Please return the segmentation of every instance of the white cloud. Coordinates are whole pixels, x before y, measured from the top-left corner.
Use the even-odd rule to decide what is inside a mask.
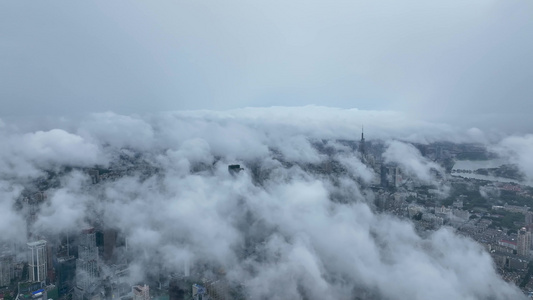
[[[533,135],[530,134],[522,136],[511,136],[504,139],[497,145],[493,149],[498,153],[504,157],[509,159],[512,163],[516,164],[521,171],[526,175],[529,181],[533,181],[533,157],[531,154],[533,150]]]
[[[105,165],[106,159],[101,151],[100,147],[92,143],[77,135],[65,131],[61,129],[53,129],[49,131],[39,131],[22,134],[11,132],[4,132],[1,136],[4,142],[0,147],[0,174],[4,176],[27,177],[33,177],[41,175],[41,169],[54,169],[60,166],[70,166],[85,167],[100,163]]]
[[[398,164],[403,171],[412,176],[414,176],[423,182],[428,183],[434,182],[435,179],[431,172],[436,171],[444,174],[442,167],[436,163],[429,160],[421,155],[420,151],[413,146],[413,145],[397,141],[391,141],[383,155],[386,162],[394,163]]]
[[[376,175],[359,161],[354,150],[335,140],[358,137],[360,121],[376,117],[374,122],[376,137],[412,136],[411,132],[417,132],[417,140],[431,140],[430,130],[415,131],[422,123],[410,122],[401,127],[379,122],[396,114],[309,107],[298,108],[245,109],[227,112],[186,112],[136,117],[108,114],[92,116],[80,123],[77,135],[58,129],[43,132],[9,133],[8,145],[1,146],[3,163],[29,168],[23,173],[15,168],[5,169],[3,175],[28,174],[64,164],[90,166],[112,157],[125,146],[162,170],[158,175],[144,178],[133,172],[117,180],[91,185],[86,175],[74,172],[62,177],[58,189],[50,190],[33,229],[35,233],[61,234],[83,227],[96,217],[102,225],[117,229],[128,238],[131,280],[140,281],[151,272],[181,272],[186,264],[208,266],[215,271],[223,269],[231,283],[244,284],[246,292],[252,299],[285,299],[289,297],[315,299],[352,299],[354,295],[365,295],[369,298],[396,299],[487,299],[494,295],[496,299],[519,299],[522,292],[506,283],[497,275],[489,255],[476,243],[443,228],[425,237],[418,236],[410,222],[372,211],[372,192],[357,182],[368,184]],[[389,141],[385,154],[386,161],[396,163],[407,173],[426,183],[433,182],[432,170],[442,171],[437,164],[424,158],[414,146],[403,142]],[[10,208],[21,190],[4,189],[1,206],[10,216],[0,220],[0,225],[11,232],[5,236],[23,235],[21,213]],[[333,175],[307,171],[308,164],[326,164],[326,158],[335,160],[346,172]],[[324,146],[337,151],[331,157],[320,153],[311,143],[327,140]],[[227,164],[240,162],[246,169],[235,176],[229,174]],[[451,127],[437,125],[433,128],[445,139],[453,136]],[[192,166],[199,163],[205,166],[202,172],[191,173]],[[19,224],[19,230],[7,229],[12,224]],[[20,145],[31,145],[19,153]],[[291,164],[276,160],[279,155]]]

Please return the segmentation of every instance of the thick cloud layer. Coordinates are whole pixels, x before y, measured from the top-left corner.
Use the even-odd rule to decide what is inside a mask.
[[[442,174],[444,173],[443,168],[439,165],[422,156],[419,150],[412,145],[396,141],[391,141],[383,155],[386,162],[396,163],[409,175],[425,183],[430,183],[434,181],[435,177],[431,172],[436,172]]]
[[[28,185],[28,178],[37,179],[47,168],[76,167],[71,172],[61,171],[59,184],[49,190],[35,222],[29,229],[35,235],[52,236],[77,230],[96,223],[119,230],[127,237],[128,255],[132,282],[145,280],[149,275],[182,271],[189,264],[194,273],[222,272],[232,286],[243,286],[248,299],[433,299],[519,299],[523,296],[517,288],[503,281],[496,273],[489,254],[478,244],[445,228],[421,237],[408,221],[374,211],[373,191],[365,188],[376,175],[360,161],[353,149],[341,143],[337,139],[356,138],[361,120],[352,116],[370,119],[380,113],[326,109],[318,117],[319,107],[218,112],[181,112],[144,116],[124,116],[111,113],[93,115],[77,124],[70,122],[71,133],[62,129],[21,133],[7,131],[2,134],[9,138],[0,155],[7,166],[12,160],[20,167],[2,168],[0,207],[7,217],[0,220],[3,241],[19,236],[25,236],[22,212],[12,207],[21,190],[17,184]],[[399,164],[410,174],[427,183],[432,183],[431,170],[441,168],[422,157],[414,147],[401,141],[388,142],[385,158]],[[414,122],[399,129],[393,124],[388,127],[377,121],[375,130],[382,139],[401,133],[406,139],[418,128],[416,141],[428,140],[424,126]],[[96,164],[126,170],[121,177],[94,185],[81,167],[90,167]],[[428,124],[435,136],[465,139],[469,133],[455,133],[449,126]],[[245,170],[235,175],[228,173],[227,165],[240,162]],[[329,156],[318,150],[315,144],[324,142],[323,147],[335,150],[335,155]],[[333,163],[342,166],[347,172],[331,173]]]
[[[42,169],[52,170],[62,165],[86,167],[101,163],[105,163],[105,157],[98,145],[94,144],[75,134],[67,132],[61,129],[54,129],[47,131],[39,131],[20,134],[0,131],[0,137],[3,142],[0,146],[0,177],[34,177],[41,174]]]
[[[531,155],[533,147],[533,135],[529,134],[524,136],[511,136],[504,139],[497,145],[493,149],[498,153],[505,157],[508,157],[510,161],[518,166],[521,171],[525,174],[530,183],[533,182],[533,156]]]

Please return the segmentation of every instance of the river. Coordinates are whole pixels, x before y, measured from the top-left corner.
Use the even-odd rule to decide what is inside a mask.
[[[494,182],[501,182],[508,183],[525,184],[519,181],[507,178],[501,177],[483,175],[474,173],[475,170],[481,169],[492,168],[496,168],[508,163],[510,162],[504,159],[498,158],[499,159],[485,160],[460,160],[456,161],[452,169],[452,176],[453,176],[483,180]],[[472,171],[472,173],[457,173],[456,170],[465,170]]]

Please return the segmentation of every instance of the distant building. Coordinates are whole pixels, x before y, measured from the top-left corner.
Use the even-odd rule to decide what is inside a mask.
[[[422,214],[422,220],[429,222],[433,224],[438,227],[443,226],[444,223],[444,219],[433,214],[424,213],[426,214]]]
[[[501,246],[514,250],[517,250],[517,244],[516,242],[502,239],[503,240],[498,241],[498,245]],[[502,251],[501,249],[500,251]]]
[[[14,277],[14,255],[8,254],[0,254],[0,287],[10,285],[11,281]]]
[[[435,207],[435,215],[444,218],[451,220],[458,224],[465,221],[469,220],[470,216],[471,216],[469,212],[466,210],[459,209],[455,208],[446,208],[445,206],[437,207],[439,206]]]
[[[528,261],[528,260],[522,258],[517,256],[499,252],[496,252],[491,255],[493,258],[497,266],[513,270],[521,270],[523,271],[527,269]]]
[[[118,234],[117,230],[113,229],[105,229],[103,232],[103,256],[104,260],[109,261],[113,258],[113,257],[117,242],[117,238]]]
[[[227,300],[231,299],[230,295],[230,291],[228,283],[224,280],[218,280],[212,281],[204,280],[204,284],[206,288],[207,292],[207,295],[210,297],[207,299],[214,300]]]
[[[180,300],[185,299],[186,292],[189,288],[185,286],[185,282],[175,277],[171,277],[169,284],[169,300]]]
[[[47,251],[47,241],[43,240],[27,243],[28,247],[28,257],[29,267],[28,271],[29,275],[29,280],[32,282],[45,282],[47,278],[47,262],[48,258]]]
[[[458,199],[453,202],[453,206],[454,208],[463,209],[463,201],[462,199]]]
[[[519,257],[510,257],[509,262],[509,268],[517,270],[527,270],[528,260],[517,258]]]
[[[408,216],[411,218],[413,218],[415,215],[424,213],[425,212],[425,208],[423,206],[416,204],[410,204],[407,209],[408,211]]]
[[[448,217],[452,214],[452,209],[448,208],[447,208],[444,206],[439,206],[441,207],[436,206],[435,209],[435,214],[438,215],[442,215]]]
[[[393,165],[387,165],[383,164],[382,166],[381,164],[380,180],[381,186],[386,187],[397,187],[402,184],[403,180],[401,172],[399,168]]]
[[[27,216],[26,218],[28,228],[29,226],[30,228],[32,224],[34,224],[37,219],[40,209],[40,204],[46,199],[46,195],[42,192],[38,192],[24,198],[23,202],[27,209]],[[29,234],[31,235],[30,231]]]
[[[529,207],[525,206],[521,206],[509,205],[507,203],[504,205],[504,209],[511,212],[520,213],[524,213],[524,214],[528,212],[529,211]]]
[[[228,168],[229,173],[233,175],[238,173],[243,170],[244,170],[244,168],[240,168],[242,167],[238,164],[232,164],[234,165],[229,165]]]
[[[74,256],[69,256],[63,257],[58,258],[55,264],[56,276],[56,284],[58,291],[59,296],[66,295],[74,286],[74,280],[76,272],[76,260]]]
[[[464,221],[470,220],[469,219],[470,217],[470,213],[468,211],[460,209],[453,209],[452,212],[454,216]]]
[[[88,173],[91,178],[92,183],[95,184],[99,182],[100,180],[100,174],[98,169],[92,169],[88,171]]]
[[[361,135],[361,139],[359,145],[359,150],[361,157],[361,158],[364,163],[366,156],[366,146],[365,144],[364,131],[362,127]]]
[[[192,298],[195,300],[205,300],[209,299],[209,297],[205,288],[201,285],[197,284],[193,284],[192,287]]]
[[[526,225],[530,225],[533,224],[533,212],[532,212],[529,211],[525,213],[525,223]]]
[[[531,245],[531,232],[528,232],[525,227],[523,227],[518,231],[517,244],[517,254],[524,256],[529,256],[529,252]]]
[[[95,228],[89,228],[82,231],[78,248],[78,258],[76,261],[76,294],[78,299],[82,299],[83,295],[90,291],[89,288],[94,285],[99,277],[99,262],[98,249],[96,246]]]
[[[145,284],[146,285],[140,286],[142,285],[137,285],[132,287],[133,299],[134,300],[150,300],[149,291],[149,286]]]

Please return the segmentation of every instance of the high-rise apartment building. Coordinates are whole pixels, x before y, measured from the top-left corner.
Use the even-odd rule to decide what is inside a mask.
[[[14,255],[4,253],[4,254],[0,253],[0,287],[9,285],[14,277]]]
[[[103,232],[103,259],[108,262],[113,258],[113,255],[116,247],[118,234],[118,231],[114,229],[105,229]]]
[[[57,262],[55,267],[56,271],[56,285],[58,289],[59,296],[65,295],[73,288],[74,284],[75,273],[76,267],[76,260],[74,256],[69,256],[65,257],[61,257],[57,259]]]
[[[99,276],[98,261],[99,260],[98,251],[96,244],[95,228],[89,228],[83,230],[79,238],[78,254],[78,258],[76,261],[76,286],[78,295],[85,293],[92,284],[96,283]]]
[[[47,275],[47,262],[48,258],[47,253],[47,241],[43,240],[27,243],[28,247],[29,276],[29,280],[32,282],[42,282],[46,281]]]
[[[524,256],[528,256],[531,245],[531,232],[527,231],[525,227],[523,227],[518,231],[517,246],[517,253],[520,255]]]

